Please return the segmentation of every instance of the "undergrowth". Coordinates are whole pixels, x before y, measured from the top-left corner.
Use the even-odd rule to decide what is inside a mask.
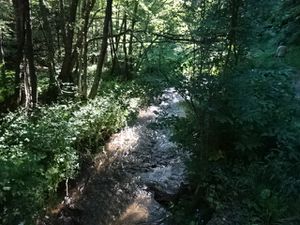
[[[205,75],[189,80],[183,79],[178,89],[187,96],[189,107],[189,117],[181,119],[174,123],[175,139],[185,148],[193,152],[192,160],[188,163],[193,198],[189,199],[183,198],[174,208],[174,224],[202,224],[211,215],[211,209],[218,212],[234,211],[231,218],[225,217],[229,221],[238,220],[237,224],[251,225],[256,224],[299,224],[299,209],[300,201],[299,196],[300,186],[299,173],[300,169],[299,116],[299,101],[295,97],[292,79],[293,75],[285,70],[279,71],[262,69],[250,70],[242,70],[220,77]]]
[[[72,101],[50,106],[41,107],[32,112],[27,112],[21,109],[16,112],[7,114],[1,121],[0,138],[0,224],[18,224],[23,221],[27,224],[31,224],[34,219],[51,198],[55,196],[58,185],[65,180],[75,177],[85,157],[89,157],[102,150],[105,142],[111,134],[115,133],[133,119],[139,107],[148,103],[149,99],[144,87],[134,82],[121,83],[107,82],[103,87],[100,97],[85,103]]]

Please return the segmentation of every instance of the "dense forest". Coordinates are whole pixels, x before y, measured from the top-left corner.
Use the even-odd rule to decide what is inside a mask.
[[[2,225],[99,224],[131,225],[139,224],[202,225],[300,225],[300,2],[296,0],[141,0],[0,0],[0,221]],[[164,219],[157,221],[139,221],[141,210],[131,215],[127,222],[119,220],[126,211],[126,202],[132,201],[131,194],[126,192],[120,177],[126,177],[132,163],[116,167],[116,162],[134,158],[134,154],[115,156],[120,150],[107,150],[113,135],[119,133],[128,141],[137,138],[121,132],[132,126],[140,126],[140,138],[139,157],[143,157],[155,141],[147,141],[146,133],[150,130],[160,139],[165,137],[159,131],[168,130],[171,134],[169,140],[179,148],[176,154],[183,155],[186,173],[186,177],[175,194],[148,185],[147,189],[161,205]],[[181,100],[177,105],[184,112],[184,116],[167,116],[159,110],[172,110],[172,106],[167,106],[170,90],[179,95]],[[161,115],[154,121],[139,117],[142,109],[152,109],[156,104],[161,106],[153,112],[153,116]],[[168,168],[169,152],[156,156],[157,161],[166,158],[161,168]],[[158,171],[158,166],[148,158],[146,171]],[[110,211],[100,201],[108,197]],[[110,196],[120,196],[117,202],[123,202],[121,208]],[[142,171],[130,172],[132,177],[139,177]],[[107,158],[100,171],[101,157]],[[100,216],[97,210],[102,210],[101,220],[92,219]],[[74,200],[77,194],[83,203]],[[105,196],[95,195],[95,189]],[[127,148],[121,144],[118,149]],[[149,158],[155,158],[155,151]]]

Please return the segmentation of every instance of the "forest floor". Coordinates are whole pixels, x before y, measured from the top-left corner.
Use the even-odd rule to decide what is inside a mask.
[[[188,154],[184,152],[174,143],[170,139],[172,133],[170,129],[160,125],[162,120],[174,116],[185,117],[185,112],[181,103],[183,101],[174,88],[168,88],[158,99],[157,104],[152,105],[147,108],[140,111],[137,119],[134,125],[125,128],[117,134],[113,135],[105,147],[105,150],[96,156],[93,163],[88,172],[84,175],[84,179],[71,190],[69,195],[57,208],[53,209],[51,214],[45,217],[40,223],[50,225],[50,224],[73,225],[78,224],[83,225],[132,225],[139,224],[150,225],[167,224],[169,213],[163,205],[174,200],[186,183],[186,170],[184,161]]]

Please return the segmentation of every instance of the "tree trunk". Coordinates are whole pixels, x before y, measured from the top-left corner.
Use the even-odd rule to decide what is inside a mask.
[[[15,80],[15,87],[14,94],[16,99],[16,103],[17,105],[21,104],[24,100],[24,97],[23,92],[21,88],[22,82],[21,83],[22,73],[21,74],[22,68],[23,52],[25,40],[24,19],[24,6],[21,5],[20,0],[13,0],[13,4],[15,12],[16,28],[17,47],[16,58]]]
[[[48,18],[50,15],[49,10],[46,6],[44,0],[39,0],[39,8],[40,16],[42,20],[44,33],[44,37],[46,42],[47,52],[48,50],[47,59],[49,74],[49,85],[48,89],[50,90],[56,87],[57,85],[55,78],[56,73],[55,70],[55,59],[54,40],[53,42],[51,27],[49,23]]]
[[[29,0],[13,0],[14,10],[15,8],[16,24],[16,31],[18,47],[17,50],[17,63],[15,77],[15,94],[17,103],[25,103],[25,107],[35,107],[37,103],[37,79],[35,71],[33,51],[32,34],[30,13],[30,9]]]
[[[107,52],[108,41],[109,31],[109,25],[111,21],[112,13],[112,6],[113,0],[107,0],[104,23],[103,30],[103,36],[100,53],[98,60],[96,72],[94,81],[90,92],[89,95],[90,98],[95,98],[95,97],[97,93],[100,82],[102,78],[102,72],[106,54]]]
[[[59,13],[55,13],[56,20],[55,21],[55,28],[56,42],[58,50],[58,60],[61,61],[62,61],[62,53],[61,40],[60,33],[61,23],[60,19],[61,20],[59,16]]]
[[[35,107],[37,103],[37,79],[34,62],[34,55],[33,44],[32,35],[31,20],[30,9],[29,0],[23,0],[25,5],[25,18],[26,24],[25,22],[26,35],[25,52],[25,56],[28,60],[29,70],[29,76],[31,92],[31,101],[32,107]]]
[[[120,41],[120,36],[116,36],[115,39],[115,41],[113,41],[113,27],[111,23],[111,35],[113,46],[113,50],[114,52],[112,60],[112,65],[110,74],[113,75],[116,69],[118,70],[116,71],[120,71],[119,59],[118,58],[118,53]],[[122,20],[122,22],[120,26],[119,32],[121,33],[124,25],[124,20]],[[119,21],[119,14],[118,12],[117,21],[116,27],[118,27]]]
[[[128,56],[129,57],[128,64],[128,79],[132,79],[133,69],[133,44],[134,30],[136,22],[137,13],[138,7],[138,1],[136,0],[134,3],[134,8],[132,21],[131,26],[130,36],[129,39]]]
[[[125,11],[124,14],[124,20],[123,18],[124,23],[124,27],[123,44],[124,60],[124,67],[125,79],[128,79],[129,75],[128,61],[128,57],[127,46],[126,47],[127,41],[127,36],[126,32],[127,28],[127,15]]]
[[[78,82],[78,88],[80,93],[82,97],[87,98],[87,74],[88,60],[87,56],[88,50],[88,42],[87,44],[88,33],[90,22],[90,14],[96,2],[96,0],[85,0],[83,4],[82,14],[82,18],[84,22],[83,25],[81,33],[82,34],[80,42],[80,43],[77,44],[80,45],[80,59],[79,65],[80,63]]]
[[[5,63],[5,56],[3,46],[3,33],[1,28],[0,31],[0,70],[1,82],[4,86],[6,84],[6,80]]]
[[[79,0],[72,0],[70,6],[68,14],[67,12],[66,14],[69,15],[66,22],[65,16],[65,7],[63,1],[64,0],[60,0],[61,22],[61,27],[63,35],[64,43],[65,54],[64,55],[63,62],[60,74],[59,75],[59,80],[64,83],[72,83],[73,81],[72,74],[74,65],[73,48],[74,31],[76,19],[76,16]]]
[[[237,33],[239,16],[239,12],[241,4],[240,5],[240,0],[231,0],[229,4],[230,4],[230,26],[227,41],[228,39],[228,45],[227,56],[225,62],[225,67],[224,65],[225,70],[230,67],[230,63],[232,56],[233,53],[234,57],[234,61],[235,65],[236,65],[238,61],[237,48]]]
[[[80,86],[81,84],[80,90],[82,97],[86,99],[87,97],[87,88],[88,90],[87,81],[87,75],[88,59],[87,54],[88,50],[87,37],[85,37],[83,45],[84,45],[83,50],[82,56],[83,64],[82,62],[83,71],[82,75],[80,77]]]

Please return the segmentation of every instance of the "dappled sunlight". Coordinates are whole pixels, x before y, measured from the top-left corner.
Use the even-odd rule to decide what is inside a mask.
[[[122,154],[125,156],[130,153],[131,150],[135,149],[139,142],[140,136],[138,127],[128,127],[124,129],[119,133],[114,135],[113,135],[109,142],[105,145],[105,152],[110,151],[108,152],[113,152],[116,154]]]
[[[137,120],[138,118],[138,122],[146,121],[150,122],[154,120],[158,115],[161,111],[161,109],[157,106],[153,106],[153,105],[151,106],[146,109],[144,109],[140,110],[139,114]]]
[[[122,214],[115,224],[116,225],[128,225],[137,224],[148,220],[149,216],[149,208],[147,208],[151,205],[151,201],[153,201],[153,198],[150,193],[144,192],[145,193],[140,193],[135,197],[134,201],[130,204],[128,206]]]
[[[180,105],[184,100],[182,96],[178,93],[174,87],[173,87],[166,89],[161,97],[162,101],[160,104],[160,107],[166,110],[168,118],[169,117],[171,116],[180,117],[185,117],[186,115],[184,108]]]
[[[147,108],[140,110],[135,124],[124,128],[119,133],[112,135],[102,152],[95,157],[94,164],[89,170],[89,177],[83,180],[71,191],[67,201],[64,202],[56,211],[56,220],[60,222],[67,220],[77,221],[79,223],[83,222],[87,225],[101,224],[122,225],[128,225],[143,224],[148,225],[159,224],[166,220],[169,214],[156,200],[169,201],[175,197],[185,182],[186,176],[185,166],[183,162],[183,152],[170,139],[171,132],[166,128],[155,129],[148,125],[157,122],[158,119],[170,116],[177,116],[182,115],[182,109],[178,109],[182,100],[174,89],[166,89],[160,99],[160,104],[150,106]]]
[[[300,204],[299,192],[300,150],[300,0],[63,0],[0,0],[0,225],[229,225],[233,224],[244,225],[300,225]]]

